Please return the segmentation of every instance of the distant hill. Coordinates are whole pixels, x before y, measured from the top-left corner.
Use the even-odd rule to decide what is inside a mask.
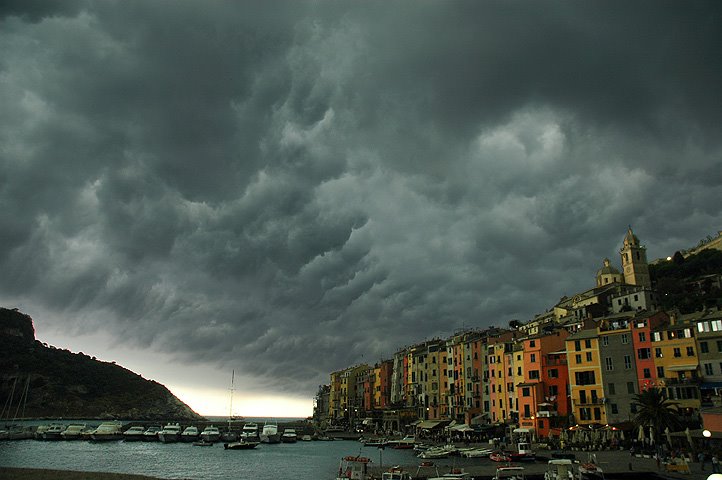
[[[26,418],[77,418],[151,420],[198,420],[202,418],[176,397],[163,385],[147,379],[113,363],[102,362],[81,353],[74,353],[43,344],[36,340],[32,319],[27,315],[15,310],[0,308],[0,405],[5,406],[2,420],[13,418],[29,376],[30,380],[23,415],[22,408],[17,414]]]
[[[722,291],[720,282],[722,277],[722,251],[715,249],[702,249],[697,253],[685,257],[681,252],[676,252],[670,261],[662,261],[650,266],[650,275],[653,284],[660,296],[660,306],[664,309],[678,308],[682,313],[689,313],[702,310],[706,308],[722,306]]]

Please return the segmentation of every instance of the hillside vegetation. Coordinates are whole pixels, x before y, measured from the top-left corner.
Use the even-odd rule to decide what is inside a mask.
[[[682,313],[689,313],[709,307],[722,306],[722,292],[713,277],[722,274],[722,251],[709,249],[684,258],[678,251],[671,260],[652,265],[650,265],[650,274],[653,284],[660,296],[660,306],[664,309],[678,308]]]
[[[32,318],[16,310],[0,308],[0,351],[4,352],[0,358],[0,404],[6,406],[3,420],[14,417],[16,413],[26,418],[79,418],[155,420],[173,419],[190,420],[202,418],[176,397],[163,385],[147,379],[113,363],[102,362],[81,353],[75,353],[45,345],[35,339]],[[17,406],[28,378],[30,378],[27,401],[19,410]],[[13,400],[9,402],[14,387]]]

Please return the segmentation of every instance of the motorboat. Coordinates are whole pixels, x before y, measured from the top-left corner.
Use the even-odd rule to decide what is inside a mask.
[[[220,435],[220,439],[222,442],[231,443],[235,442],[239,440],[239,435],[231,429],[231,426],[229,425],[228,429],[224,431],[222,431]]]
[[[209,425],[204,428],[200,435],[201,439],[207,442],[212,442],[210,443],[217,442],[220,438],[220,432],[218,428],[212,425]]]
[[[169,423],[163,427],[163,429],[158,432],[158,438],[160,442],[167,443],[172,443],[180,441],[181,431],[181,426],[177,423]]]
[[[415,445],[415,436],[407,436],[397,441],[393,444],[392,448],[397,449],[413,449]]]
[[[382,473],[381,480],[412,480],[412,477],[410,473],[405,471],[399,466],[394,466],[396,467],[392,467],[387,471]]]
[[[241,433],[241,439],[249,440],[253,441],[258,440],[258,424],[253,422],[248,422],[244,424]]]
[[[281,435],[278,431],[278,425],[274,422],[266,422],[263,427],[262,431],[260,435],[260,441],[263,443],[270,443],[268,444],[276,443],[280,443],[281,439],[280,440]]]
[[[281,441],[284,443],[296,443],[298,437],[296,432],[295,429],[291,428],[286,428],[283,433],[281,437]]]
[[[120,422],[103,422],[95,430],[91,431],[90,436],[91,440],[96,442],[103,441],[115,441],[123,439],[122,426]]]
[[[382,447],[387,445],[388,443],[386,439],[384,438],[370,438],[362,441],[364,446],[377,447]]]
[[[182,431],[180,438],[182,442],[192,443],[198,440],[200,433],[197,427],[193,426],[188,426]]]
[[[51,424],[42,434],[42,440],[58,440],[62,439],[61,433],[65,430],[65,425],[57,424]]]
[[[341,460],[338,473],[336,480],[370,480],[369,468],[368,464],[372,462],[368,457],[354,456],[345,456]]]
[[[240,440],[240,441],[228,443],[224,443],[224,449],[229,450],[242,450],[253,449],[258,446],[260,442]]]
[[[579,480],[579,474],[575,475],[574,468],[574,462],[569,459],[553,459],[548,461],[547,468],[544,474],[544,480]]]
[[[450,454],[455,453],[457,449],[454,445],[445,445],[443,446],[433,447],[423,451],[417,455],[418,458],[427,459],[447,458]]]
[[[447,480],[458,479],[471,480],[472,478],[471,473],[465,472],[461,469],[457,468],[452,468],[450,472],[436,477],[431,477],[427,480]]]
[[[494,476],[492,480],[525,480],[524,468],[519,466],[507,466],[505,467],[498,467]]]
[[[604,480],[604,475],[603,471],[596,463],[590,462],[585,463],[581,463],[579,466],[579,475],[582,480]]]
[[[496,462],[509,462],[511,461],[511,457],[508,452],[502,451],[495,451],[490,454],[489,455],[489,459]]]
[[[61,438],[64,440],[78,440],[82,438],[84,433],[86,429],[86,424],[70,424],[61,434]]]
[[[312,439],[311,435],[306,434],[301,437],[301,441],[312,441]]]
[[[487,458],[494,451],[490,449],[480,448],[472,448],[460,452],[461,456],[468,458],[477,458],[482,457]]]
[[[512,461],[535,461],[536,457],[532,449],[530,443],[522,442],[518,443],[516,452],[513,451],[509,453]]]
[[[140,441],[144,439],[145,429],[141,426],[132,426],[127,430],[123,433],[123,437],[124,441],[128,442],[135,441]]]
[[[158,441],[158,433],[160,432],[161,428],[160,426],[151,426],[147,428],[143,434],[143,436],[142,440],[145,441]]]
[[[214,444],[213,442],[209,442],[201,439],[201,440],[193,442],[193,446],[213,446]]]

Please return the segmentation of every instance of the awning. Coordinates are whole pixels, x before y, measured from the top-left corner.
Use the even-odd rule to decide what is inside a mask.
[[[707,382],[700,384],[700,389],[711,389],[722,388],[722,382]]]
[[[474,416],[471,420],[471,424],[480,424],[484,419],[489,417],[489,414],[487,413],[483,413],[476,416]]]
[[[438,426],[443,422],[439,421],[421,421],[417,426],[417,428],[424,429],[432,429]]]
[[[669,371],[683,371],[696,370],[697,366],[697,364],[689,364],[685,365],[679,365],[667,367],[668,372]]]
[[[460,424],[449,428],[450,431],[458,431],[460,432],[473,431],[473,429],[467,425],[465,424]]]

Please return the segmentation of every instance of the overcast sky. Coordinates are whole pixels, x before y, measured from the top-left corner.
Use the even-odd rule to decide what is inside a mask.
[[[691,246],[722,228],[722,4],[718,2],[516,2],[139,1],[64,2],[2,1],[0,32],[0,305],[19,308],[34,317],[39,340],[115,361],[181,392],[228,386],[232,368],[239,374],[236,388],[258,398],[306,402],[334,369],[390,357],[399,347],[466,327],[505,326],[511,319],[528,320],[565,296],[590,287],[605,256],[619,267],[619,246],[630,223],[653,259]]]

